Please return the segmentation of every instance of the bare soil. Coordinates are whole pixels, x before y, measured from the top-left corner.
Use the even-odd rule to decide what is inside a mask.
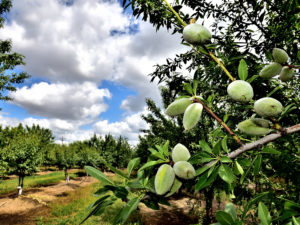
[[[71,180],[68,184],[64,181],[60,182],[60,183],[43,187],[25,189],[22,196],[17,196],[17,193],[3,195],[0,199],[0,225],[31,225],[36,224],[35,218],[47,215],[49,207],[46,205],[49,203],[56,200],[62,196],[66,196],[68,192],[76,190],[77,188],[86,186],[91,184],[97,182],[97,180],[91,177],[79,177]]]

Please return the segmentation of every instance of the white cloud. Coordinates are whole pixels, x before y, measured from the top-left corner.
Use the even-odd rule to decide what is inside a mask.
[[[154,27],[149,23],[134,20],[130,15],[124,14],[117,0],[108,1],[92,0],[76,0],[70,5],[62,4],[65,0],[24,0],[14,1],[10,16],[11,21],[0,30],[0,35],[3,39],[8,38],[12,39],[14,51],[25,55],[26,65],[23,69],[34,77],[38,77],[48,80],[48,83],[43,82],[24,87],[11,95],[15,99],[13,104],[17,104],[27,110],[31,114],[45,119],[36,119],[32,117],[22,120],[5,117],[4,123],[15,123],[19,121],[26,123],[38,123],[53,130],[58,137],[64,135],[66,139],[73,140],[80,139],[89,136],[94,130],[81,130],[80,126],[91,124],[96,121],[93,127],[98,133],[105,134],[109,132],[115,135],[127,135],[132,144],[137,141],[138,131],[146,126],[139,116],[145,105],[145,98],[152,98],[159,105],[161,100],[158,88],[155,83],[150,83],[149,73],[153,72],[155,64],[165,63],[167,57],[173,58],[175,54],[184,52],[189,48],[180,44],[181,40],[181,34],[172,35],[163,28],[156,32]],[[122,85],[136,92],[138,96],[123,96],[127,98],[120,104],[120,108],[126,111],[126,115],[131,115],[118,122],[110,123],[106,120],[98,121],[98,116],[109,107],[105,102],[105,98],[111,98],[110,90],[97,88],[103,80],[108,80]],[[131,33],[128,28],[132,23],[139,24],[137,33]],[[190,9],[183,9],[190,13]]]
[[[146,109],[145,109],[141,112],[130,115],[126,117],[122,120],[118,122],[110,123],[109,124],[107,120],[100,121],[94,124],[94,128],[96,133],[101,134],[99,135],[111,134],[116,137],[121,136],[128,138],[129,142],[129,143],[133,145],[138,143],[138,135],[140,134],[139,130],[142,129],[147,129],[148,127],[147,123],[143,120],[142,121],[141,115],[146,113]]]
[[[48,117],[49,118],[55,118],[69,120],[78,120],[95,119],[101,113],[107,111],[108,105],[104,102],[104,98],[110,98],[111,95],[108,89],[98,89],[95,83],[87,82],[79,84],[52,83],[52,84],[42,82],[34,84],[30,87],[25,86],[11,94],[14,103],[26,109],[30,114]]]

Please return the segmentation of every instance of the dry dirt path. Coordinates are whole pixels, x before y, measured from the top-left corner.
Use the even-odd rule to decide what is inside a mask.
[[[18,197],[15,193],[11,194],[7,194],[0,197],[0,225],[29,225],[36,224],[35,218],[43,216],[47,213],[49,208],[47,204],[53,201],[62,196],[66,196],[68,192],[74,191],[78,188],[93,184],[98,181],[91,177],[79,177],[71,180],[68,184],[64,181],[60,182],[60,183],[43,187],[33,188],[29,188],[24,190],[23,195]]]

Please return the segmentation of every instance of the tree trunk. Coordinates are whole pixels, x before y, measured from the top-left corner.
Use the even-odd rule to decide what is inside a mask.
[[[212,189],[206,189],[204,192],[206,205],[205,210],[206,208],[206,213],[203,223],[204,225],[208,225],[212,223],[213,221],[213,210],[212,206],[214,195],[214,190]]]
[[[64,171],[65,173],[65,177],[66,183],[69,183],[69,177],[67,169],[65,167]]]
[[[18,187],[17,188],[18,192],[18,196],[22,195],[22,192],[24,180],[24,176],[20,175],[19,174]]]

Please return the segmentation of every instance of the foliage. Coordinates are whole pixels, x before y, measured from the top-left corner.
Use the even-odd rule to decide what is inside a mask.
[[[0,100],[11,100],[11,98],[7,95],[7,91],[16,91],[15,85],[18,84],[23,83],[25,79],[29,77],[29,76],[26,72],[16,73],[14,70],[17,66],[24,65],[24,56],[18,53],[12,52],[12,44],[10,40],[0,40],[0,96]],[[0,3],[0,28],[3,27],[6,13],[8,13],[10,8],[13,6],[11,0],[2,0]]]

